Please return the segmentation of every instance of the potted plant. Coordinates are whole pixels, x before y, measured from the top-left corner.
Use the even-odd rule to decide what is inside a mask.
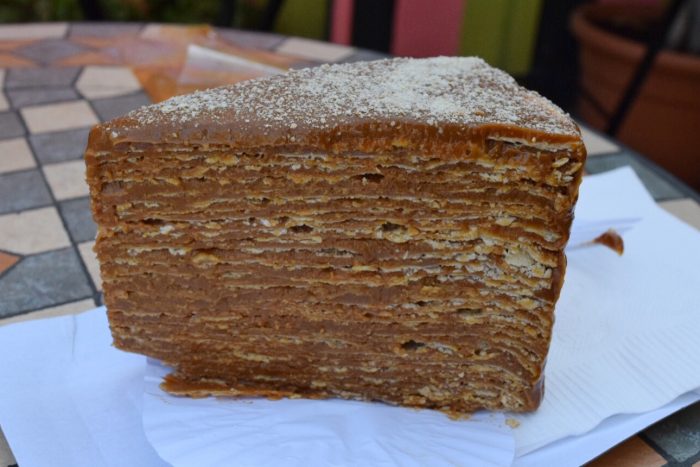
[[[657,55],[649,72],[615,136],[620,140],[655,161],[700,191],[700,78],[700,56],[689,51],[665,48]],[[580,78],[580,90],[578,102],[578,114],[585,122],[596,128],[605,129],[646,51],[647,40],[664,14],[664,4],[649,2],[618,1],[614,3],[587,4],[577,8],[572,17],[572,31],[579,44]],[[688,16],[690,7],[698,5],[689,5],[684,15]],[[700,11],[694,16],[700,20]],[[680,34],[676,31],[677,41]]]

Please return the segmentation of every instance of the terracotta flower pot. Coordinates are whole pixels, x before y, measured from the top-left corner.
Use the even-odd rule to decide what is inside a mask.
[[[662,51],[658,55],[651,71],[617,136],[620,140],[650,158],[700,191],[700,57],[671,51]],[[648,19],[661,13],[657,8],[617,4],[611,5],[586,5],[577,9],[572,18],[572,30],[580,45],[579,59],[581,67],[580,86],[601,105],[608,115],[612,114],[645,51],[644,45],[608,31],[595,24],[617,18],[627,18]],[[578,101],[578,112],[582,119],[594,127],[601,129],[605,127],[608,118],[581,96]]]

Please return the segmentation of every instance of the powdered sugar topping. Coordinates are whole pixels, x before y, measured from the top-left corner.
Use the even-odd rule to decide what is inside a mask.
[[[474,57],[438,57],[427,59],[394,59],[338,65],[328,65],[292,71],[286,74],[259,79],[176,97],[155,105],[136,110],[127,116],[139,125],[163,123],[181,127],[197,125],[203,120],[224,125],[251,126],[259,129],[328,130],[338,125],[376,120],[395,122],[412,121],[440,127],[445,124],[461,124],[466,125],[497,124],[512,125],[553,134],[578,136],[578,130],[569,117],[556,106],[536,93],[521,88],[512,77]]]

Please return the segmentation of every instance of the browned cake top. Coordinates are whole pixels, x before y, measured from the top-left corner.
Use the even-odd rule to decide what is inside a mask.
[[[447,141],[455,137],[484,134],[554,143],[579,142],[580,134],[575,123],[559,108],[538,94],[520,87],[512,77],[475,57],[439,57],[427,59],[402,58],[347,64],[319,66],[176,97],[155,105],[144,107],[103,125],[100,139],[109,145],[122,141],[137,142],[195,142],[224,143],[239,147],[300,145],[304,146],[333,145],[333,139],[356,136],[402,135],[408,139],[428,135]]]

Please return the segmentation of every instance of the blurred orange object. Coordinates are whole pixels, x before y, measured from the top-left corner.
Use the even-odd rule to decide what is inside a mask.
[[[191,26],[149,25],[138,39],[138,48],[126,41],[119,46],[124,53],[126,62],[134,65],[134,72],[153,101],[158,102],[175,95],[187,93],[197,90],[228,84],[258,76],[258,73],[240,70],[234,73],[229,69],[222,69],[220,65],[221,61],[211,60],[201,60],[190,63],[184,81],[181,77],[188,60],[188,47],[195,45],[204,47],[208,50],[226,54],[276,69],[286,70],[298,61],[272,52],[238,47],[223,41],[211,26]]]

